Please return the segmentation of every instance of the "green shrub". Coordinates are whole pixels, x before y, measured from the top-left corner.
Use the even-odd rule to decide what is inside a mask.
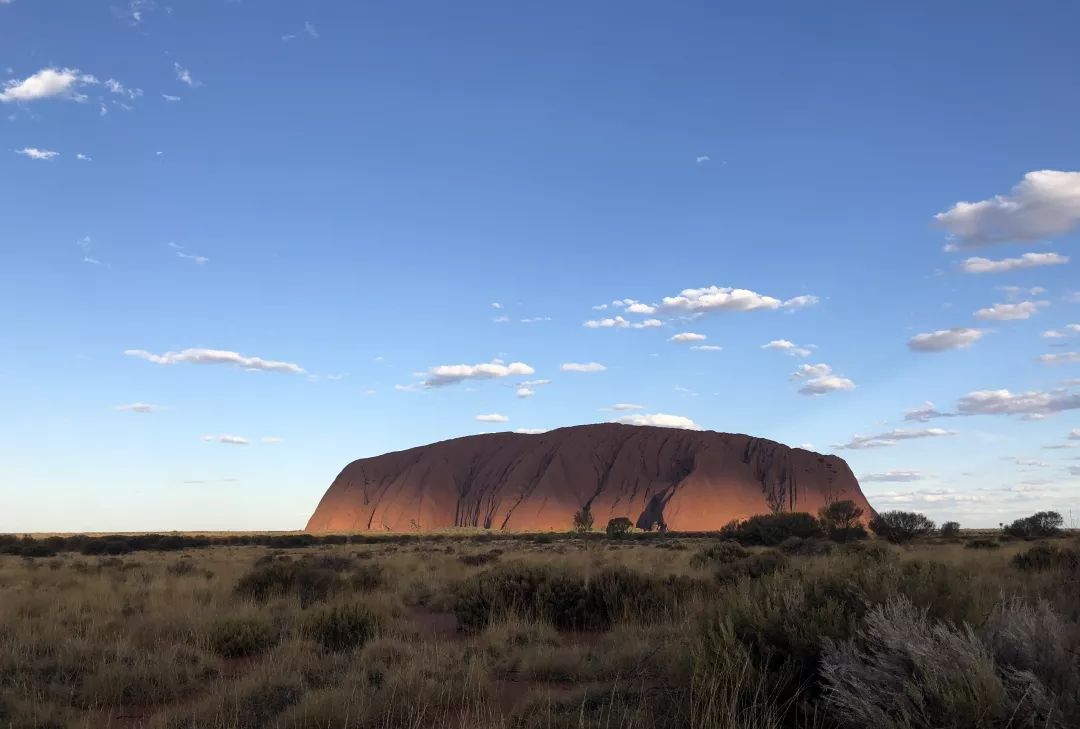
[[[273,625],[267,620],[255,616],[240,618],[225,618],[212,623],[207,632],[207,637],[210,648],[219,655],[226,658],[241,658],[259,654],[271,648],[277,641],[278,635]]]
[[[816,538],[805,539],[800,537],[792,536],[780,543],[779,548],[785,554],[796,556],[826,556],[830,554],[834,551],[834,544],[830,541],[822,539]]]
[[[979,537],[968,540],[964,545],[966,549],[984,549],[988,550],[997,549],[1001,546],[997,539]]]
[[[907,543],[919,537],[927,536],[933,533],[936,526],[934,522],[922,514],[902,511],[890,511],[879,514],[870,521],[870,528],[880,537],[897,544]]]
[[[751,578],[759,578],[787,568],[787,559],[784,554],[776,551],[768,551],[750,555],[743,559],[722,564],[717,568],[714,574],[715,578],[722,583],[732,583],[744,577]]]
[[[819,512],[819,519],[826,534],[834,541],[844,543],[865,538],[866,533],[861,521],[864,513],[863,509],[850,500],[840,500],[822,507]]]
[[[497,561],[502,554],[502,550],[497,549],[493,549],[486,552],[461,555],[458,559],[464,564],[470,566],[479,566]]]
[[[573,515],[573,531],[580,533],[587,533],[592,530],[594,522],[594,518],[591,512],[590,505],[586,504]]]
[[[810,514],[799,512],[756,515],[740,522],[732,522],[724,526],[720,535],[726,539],[734,540],[744,545],[776,546],[789,537],[799,537],[805,539],[820,537],[824,534],[821,523]]]
[[[619,538],[624,536],[629,533],[633,525],[630,519],[626,517],[617,517],[610,520],[606,527],[606,533],[609,538]]]
[[[311,615],[306,622],[306,631],[315,640],[328,650],[338,652],[345,652],[362,646],[377,633],[380,623],[379,616],[366,606],[358,604],[347,604],[323,609]]]

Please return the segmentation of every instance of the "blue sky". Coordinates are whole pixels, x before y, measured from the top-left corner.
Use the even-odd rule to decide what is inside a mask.
[[[1046,507],[1079,514],[1080,438],[1080,141],[1080,49],[1074,41],[1080,8],[1059,2],[1019,15],[1007,3],[816,3],[319,3],[0,1],[0,402],[0,530],[299,529],[336,473],[350,460],[460,435],[627,419],[758,435],[844,456],[879,509],[908,508],[989,526]]]

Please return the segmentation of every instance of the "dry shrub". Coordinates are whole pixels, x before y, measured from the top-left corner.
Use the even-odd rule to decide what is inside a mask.
[[[840,642],[827,639],[821,667],[827,705],[849,727],[893,727],[908,729],[990,729],[998,727],[1055,727],[1061,724],[1045,686],[1032,674],[997,666],[989,649],[969,627],[934,620],[902,596],[869,610],[854,639]]]
[[[376,634],[381,624],[381,618],[365,604],[345,604],[322,609],[310,615],[306,621],[305,632],[320,644],[327,650],[337,652],[346,652],[362,646]]]
[[[1064,570],[1075,570],[1080,569],[1080,550],[1073,548],[1062,548],[1049,544],[1041,543],[1035,545],[1026,551],[1015,555],[1012,560],[1012,564],[1018,569],[1027,571]]]
[[[749,552],[736,542],[732,541],[724,541],[710,546],[691,557],[690,563],[693,568],[713,568],[719,565],[724,565],[744,559],[749,556]]]
[[[208,644],[214,652],[225,658],[237,658],[253,656],[264,652],[275,645],[279,637],[277,629],[267,617],[255,614],[246,616],[222,618],[210,624],[206,635]]]
[[[305,561],[275,561],[255,566],[237,582],[235,590],[240,596],[257,601],[265,601],[275,597],[291,595],[298,595],[302,609],[316,602],[325,601],[332,594],[342,590],[344,582],[336,571]]]

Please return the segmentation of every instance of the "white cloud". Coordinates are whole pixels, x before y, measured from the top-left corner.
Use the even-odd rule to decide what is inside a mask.
[[[209,262],[209,258],[204,256],[189,254],[184,251],[183,247],[171,241],[168,245],[174,250],[176,256],[182,259],[193,261],[197,265],[204,265]]]
[[[958,401],[957,409],[960,414],[969,415],[982,415],[991,414],[1033,416],[1044,416],[1067,410],[1080,409],[1080,393],[1031,391],[1015,394],[1006,389],[969,392]]]
[[[1015,456],[1003,456],[1001,459],[1010,461],[1019,466],[1028,467],[1045,468],[1050,467],[1048,463],[1039,460],[1019,457]]]
[[[155,405],[146,403],[137,402],[133,403],[115,406],[113,409],[120,412],[143,413],[152,413],[157,412],[161,409]]]
[[[46,150],[33,147],[25,147],[25,148],[14,150],[16,154],[19,154],[35,160],[51,160],[59,156],[60,153],[50,150]]]
[[[58,98],[76,101],[85,101],[87,97],[77,90],[83,86],[99,83],[94,76],[80,73],[79,69],[71,68],[58,69],[54,68],[45,68],[22,80],[13,79],[6,82],[0,92],[0,103],[26,102],[49,98]]]
[[[521,362],[515,362],[507,364],[497,361],[471,365],[464,364],[431,367],[423,376],[427,378],[420,385],[425,388],[436,388],[456,384],[466,380],[478,380],[517,376],[532,375],[536,371],[530,366]]]
[[[522,386],[530,387],[546,385],[551,383],[551,380],[547,379],[539,379],[537,380],[528,380],[521,383]]]
[[[1047,301],[1023,301],[1015,303],[995,303],[990,307],[977,310],[974,314],[975,318],[983,320],[1027,320],[1037,313],[1039,309],[1049,306]]]
[[[202,85],[200,81],[195,80],[188,69],[185,68],[178,63],[174,61],[174,68],[177,80],[193,88]]]
[[[722,351],[724,347],[717,345],[694,345],[690,347],[691,350],[713,352]]]
[[[91,157],[82,153],[77,153],[76,155],[76,159],[82,161],[92,161]]]
[[[702,430],[694,421],[687,417],[662,413],[653,414],[634,414],[621,417],[610,422],[639,426],[649,426],[695,430]]]
[[[814,365],[803,364],[791,375],[793,380],[802,381],[803,385],[798,392],[804,395],[822,395],[832,392],[853,390],[856,386],[853,381],[845,377],[835,375],[828,364],[819,363]]]
[[[818,304],[820,300],[817,296],[811,295],[800,295],[784,301],[781,308],[791,310],[795,310],[804,308]]]
[[[495,323],[506,323],[510,321],[510,317],[506,315],[502,315],[495,317],[492,321]]]
[[[922,352],[940,352],[950,350],[968,348],[983,337],[986,331],[978,328],[954,328],[918,334],[909,340],[908,345],[911,350]]]
[[[1068,264],[1071,258],[1052,252],[1050,253],[1026,253],[1019,257],[994,260],[978,257],[968,258],[961,263],[961,269],[966,273],[971,273],[975,274],[1008,272],[1020,269],[1056,265]]]
[[[608,328],[626,328],[630,326],[630,322],[621,316],[616,317],[585,321],[584,326],[591,329]]]
[[[635,314],[650,315],[656,313],[656,308],[655,306],[636,301],[627,305],[626,310],[629,313]]]
[[[269,371],[293,374],[302,374],[306,371],[297,364],[282,361],[266,360],[259,357],[246,356],[232,351],[197,348],[191,348],[176,352],[169,351],[162,354],[154,354],[145,350],[137,349],[124,350],[125,355],[137,357],[159,365],[171,365],[181,363],[206,364],[230,364],[249,370]]]
[[[482,414],[474,416],[476,421],[488,423],[503,423],[508,422],[509,418],[504,415],[492,413],[493,414]]]
[[[520,428],[515,430],[512,432],[519,434],[541,434],[547,432],[547,429],[539,428]]]
[[[223,444],[238,445],[248,445],[250,442],[248,438],[235,435],[224,434],[220,435],[206,435],[202,437],[202,440],[209,442],[215,441]]]
[[[697,342],[706,340],[707,336],[699,333],[687,332],[681,332],[669,338],[669,341],[678,343]]]
[[[517,397],[522,398],[527,398],[532,396],[536,394],[536,390],[527,386],[522,385],[516,389],[516,393]]]
[[[779,339],[777,340],[772,340],[761,347],[761,349],[782,351],[792,356],[801,357],[807,357],[812,353],[811,348],[806,346],[800,346],[786,339]]]
[[[320,36],[317,30],[313,24],[309,21],[305,21],[304,26],[304,32],[312,39],[318,39]]]
[[[859,482],[911,482],[923,480],[927,477],[921,471],[907,470],[893,470],[885,472],[865,474],[859,477]]]
[[[706,155],[700,155],[695,158],[696,164],[701,165],[705,164],[711,160],[710,156]]]
[[[610,409],[617,411],[628,411],[645,409],[644,405],[629,403],[617,403]]]
[[[165,101],[172,103],[179,102],[181,99],[181,97],[173,95],[162,93],[161,96]]]
[[[670,311],[701,312],[716,311],[749,311],[759,309],[779,309],[783,303],[775,298],[762,295],[750,290],[725,287],[710,286],[704,288],[684,289],[677,295],[663,298],[660,308]]]
[[[1080,428],[1071,430],[1066,439],[1073,440],[1080,440]]]
[[[1080,363],[1080,352],[1066,352],[1054,354],[1044,354],[1039,357],[1040,361],[1047,364],[1075,364]]]
[[[638,329],[655,328],[662,326],[662,321],[657,319],[648,319],[632,324],[632,328]]]
[[[560,366],[560,371],[567,372],[592,373],[605,371],[607,368],[602,364],[594,362],[588,363],[565,363]]]
[[[130,88],[126,87],[121,83],[115,79],[109,78],[104,83],[105,88],[111,93],[123,96],[129,99],[133,99],[143,96],[143,90],[136,88]]]
[[[495,309],[502,309],[503,307],[502,303],[496,302],[491,302],[490,306]]]
[[[604,304],[596,305],[591,308],[594,310],[599,311],[603,311],[607,309],[608,308],[608,304]]]
[[[956,435],[956,432],[938,428],[928,428],[919,430],[897,429],[874,435],[856,435],[847,443],[834,446],[839,449],[865,449],[896,446],[900,441]]]
[[[904,420],[909,421],[926,422],[933,418],[948,417],[953,417],[953,414],[938,411],[932,402],[928,401],[922,405],[905,411]]]
[[[269,444],[279,444],[284,442],[283,438],[275,436],[264,436],[260,438],[262,443]]]
[[[952,242],[948,248],[954,250],[1012,241],[1034,240],[1067,233],[1080,225],[1080,172],[1042,170],[1027,173],[1008,195],[997,195],[992,198],[977,202],[958,202],[950,209],[934,216],[937,222],[949,232]]]
[[[1069,324],[1057,330],[1047,330],[1042,333],[1043,338],[1051,339],[1064,338],[1073,335],[1080,334],[1080,324]]]

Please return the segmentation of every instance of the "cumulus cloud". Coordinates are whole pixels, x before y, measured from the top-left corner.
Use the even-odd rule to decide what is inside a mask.
[[[976,202],[958,202],[951,208],[935,215],[936,222],[949,232],[951,240],[949,249],[956,250],[1012,241],[1034,240],[1067,233],[1080,225],[1080,172],[1043,170],[1030,172],[1007,194]]]
[[[706,340],[707,336],[699,333],[687,332],[679,333],[669,338],[669,341],[680,343],[697,342]]]
[[[1075,364],[1080,363],[1080,352],[1063,352],[1065,353],[1048,354],[1044,354],[1039,357],[1040,361],[1047,364]]]
[[[603,364],[593,362],[587,363],[565,363],[560,366],[560,370],[566,372],[592,373],[605,371],[607,368]]]
[[[939,428],[929,428],[916,430],[904,429],[897,429],[874,435],[854,435],[848,443],[834,446],[839,449],[850,449],[854,450],[896,446],[900,441],[949,436],[956,435],[956,432]]]
[[[702,430],[694,421],[687,417],[662,413],[653,414],[633,414],[617,418],[610,422],[640,426],[651,426],[695,430]]]
[[[1049,253],[1026,253],[1019,257],[994,260],[978,257],[968,258],[961,263],[961,269],[966,273],[980,274],[987,273],[999,273],[1028,268],[1066,264],[1070,261],[1069,257],[1054,252]]]
[[[983,415],[996,414],[1000,415],[1045,416],[1067,410],[1080,409],[1080,393],[1033,391],[1018,393],[1013,393],[1006,389],[973,391],[959,399],[956,410],[962,415]]]
[[[527,398],[532,396],[536,394],[536,390],[527,386],[523,385],[516,388],[516,393],[517,397],[522,398]]]
[[[589,320],[583,323],[585,327],[594,329],[603,328],[625,328],[630,326],[630,321],[620,316],[609,318],[605,318],[597,320]]]
[[[792,374],[791,379],[803,382],[798,392],[804,395],[822,395],[832,392],[853,390],[856,386],[853,380],[834,374],[830,366],[822,363],[812,365],[806,364],[802,365]]]
[[[658,319],[648,319],[632,324],[632,328],[638,329],[655,328],[662,326],[662,321]]]
[[[162,354],[155,354],[145,350],[137,349],[124,350],[125,355],[137,357],[159,365],[170,365],[182,363],[203,364],[224,364],[237,366],[247,370],[269,371],[293,374],[302,374],[306,371],[297,364],[242,355],[231,351],[199,348],[191,348],[176,352],[169,351]]]
[[[114,410],[121,412],[140,413],[144,414],[157,412],[161,409],[157,406],[152,404],[138,402],[127,404],[114,406]]]
[[[779,309],[783,303],[778,299],[760,294],[751,290],[726,287],[709,286],[704,288],[691,288],[685,289],[675,296],[664,297],[660,306],[663,310],[688,312],[731,311],[749,311],[759,309]]]
[[[493,413],[489,414],[481,414],[475,416],[475,420],[479,422],[490,423],[503,423],[508,422],[509,418],[504,415]]]
[[[635,301],[626,305],[626,312],[634,314],[650,315],[656,313],[656,306]]]
[[[98,83],[94,76],[81,73],[77,68],[45,68],[22,80],[13,79],[6,82],[0,92],[0,103],[27,102],[50,98],[58,98],[82,102],[88,98],[78,90],[82,87]]]
[[[986,331],[978,328],[953,328],[926,333],[920,333],[910,339],[908,345],[911,350],[922,352],[940,352],[950,350],[968,348],[983,337]]]
[[[980,309],[974,312],[974,317],[981,320],[1025,320],[1031,318],[1042,308],[1049,306],[1047,301],[1023,301],[1014,303],[995,303],[991,307]]]
[[[430,368],[424,375],[425,379],[420,385],[425,388],[436,388],[456,384],[466,380],[478,380],[499,378],[511,376],[523,376],[535,374],[535,370],[530,366],[521,362],[515,362],[507,364],[500,361],[470,365],[465,364],[449,365],[443,365]]]
[[[227,434],[222,434],[220,435],[206,435],[202,437],[202,440],[209,442],[215,441],[223,444],[236,445],[249,445],[250,442],[248,438],[240,436]]]
[[[1067,437],[1070,440],[1076,440],[1080,441],[1080,428],[1071,430]]]
[[[859,477],[859,482],[912,482],[926,479],[926,475],[919,471],[909,470],[893,470],[885,472],[865,474]]]
[[[807,346],[801,346],[785,339],[772,340],[766,344],[761,346],[761,349],[781,351],[792,356],[799,357],[808,357],[812,352],[811,348]]]
[[[51,160],[59,156],[60,153],[50,150],[41,149],[33,147],[25,147],[25,148],[14,150],[16,154],[19,154],[35,160]]]
[[[908,421],[925,422],[935,418],[948,417],[953,417],[952,413],[941,412],[937,410],[932,402],[927,401],[922,405],[905,411],[904,420]]]

